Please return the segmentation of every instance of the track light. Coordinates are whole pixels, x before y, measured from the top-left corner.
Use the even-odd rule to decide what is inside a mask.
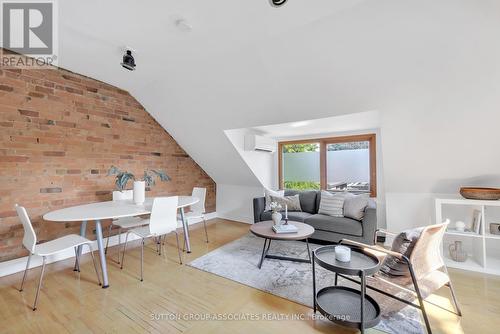
[[[127,49],[125,54],[123,56],[123,61],[121,64],[122,66],[128,70],[133,71],[134,71],[136,66],[134,58],[132,55],[132,51],[128,49]]]

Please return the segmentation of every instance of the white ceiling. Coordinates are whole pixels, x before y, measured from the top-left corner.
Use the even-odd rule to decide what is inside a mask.
[[[341,133],[352,132],[370,129],[377,129],[380,125],[380,116],[378,111],[369,111],[365,112],[316,119],[260,126],[251,128],[254,132],[270,138],[279,139],[301,138],[313,136],[330,135],[336,133]]]
[[[392,119],[411,124],[408,118],[417,115],[457,111],[460,106],[450,104],[458,96],[464,97],[463,92],[472,92],[476,98],[498,86],[500,50],[498,43],[500,1],[489,0],[291,0],[282,8],[272,8],[266,0],[153,0],[149,1],[127,0],[60,0],[59,4],[60,14],[60,66],[129,90],[217,183],[248,185],[259,185],[258,181],[245,164],[225,135],[223,130],[318,119],[373,110],[380,111],[383,123],[390,114]],[[384,159],[391,163],[386,170],[397,170],[402,148],[390,136],[399,136],[399,124],[386,122],[392,126],[383,135],[394,152],[384,152]],[[119,66],[125,44],[136,49],[137,71],[130,73]],[[185,18],[193,28],[191,32],[182,32],[173,23],[179,18]],[[415,179],[416,188],[430,181],[427,175],[420,180]],[[394,185],[402,178],[394,176]]]

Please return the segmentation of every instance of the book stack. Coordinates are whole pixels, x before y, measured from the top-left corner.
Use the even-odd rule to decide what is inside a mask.
[[[298,228],[296,226],[289,224],[285,225],[273,225],[273,227],[272,228],[275,233],[279,234],[292,233],[296,233],[298,232]]]

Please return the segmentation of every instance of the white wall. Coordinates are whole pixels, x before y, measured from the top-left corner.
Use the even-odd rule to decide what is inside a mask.
[[[254,187],[235,185],[228,185],[217,183],[217,196],[216,200],[217,204],[217,211],[218,217],[246,223],[253,223],[254,220],[253,215],[253,198],[264,196],[264,187]]]
[[[240,156],[247,165],[250,170],[258,180],[262,186],[272,189],[277,186],[277,182],[274,171],[274,168],[276,168],[275,161],[276,152],[267,152],[251,150],[245,144],[245,140],[246,136],[260,134],[250,129],[234,129],[224,131],[224,132]]]

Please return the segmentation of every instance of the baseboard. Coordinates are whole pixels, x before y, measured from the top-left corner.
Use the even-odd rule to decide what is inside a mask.
[[[248,218],[234,215],[230,214],[219,214],[218,217],[219,218],[233,221],[248,224],[253,224],[253,217],[251,221]]]
[[[18,258],[10,261],[0,262],[0,277],[1,277],[17,273],[25,270],[27,261],[27,255],[26,257]],[[52,256],[48,256],[46,260],[47,264],[75,257],[74,251],[72,248],[59,253]],[[34,256],[31,260],[29,269],[42,266],[42,258]],[[118,235],[110,237],[109,243],[109,247],[118,245]],[[204,214],[207,221],[218,217],[216,212]],[[195,225],[201,223],[202,219],[194,219],[189,222],[189,225]],[[130,233],[129,240],[130,241],[136,240],[140,238]],[[92,241],[92,249],[97,251],[97,241]],[[88,248],[83,246],[83,254],[88,253]],[[108,231],[103,231],[105,238]],[[106,237],[104,240],[104,247],[106,243]],[[122,242],[125,240],[122,236]]]

